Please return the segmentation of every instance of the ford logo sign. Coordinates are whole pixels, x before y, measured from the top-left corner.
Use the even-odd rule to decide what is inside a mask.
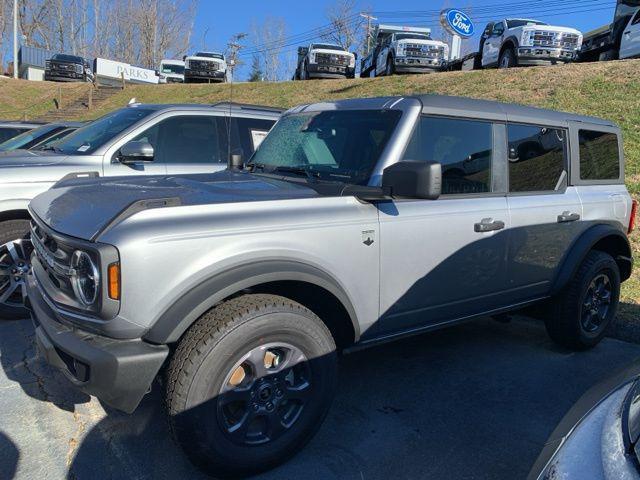
[[[463,12],[457,9],[446,9],[441,14],[441,24],[448,32],[454,35],[459,35],[460,37],[467,38],[472,37],[475,31],[474,25],[470,18]]]

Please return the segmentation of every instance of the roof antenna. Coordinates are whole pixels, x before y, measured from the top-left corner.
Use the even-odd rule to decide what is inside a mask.
[[[230,159],[232,150],[231,143],[231,119],[233,104],[233,99],[234,75],[238,57],[240,50],[244,47],[239,43],[248,35],[245,33],[237,33],[231,37],[230,41],[227,46],[228,52],[228,70],[230,70],[230,76],[229,81],[230,85],[229,112],[229,117],[227,121],[227,128],[228,154],[227,158]]]

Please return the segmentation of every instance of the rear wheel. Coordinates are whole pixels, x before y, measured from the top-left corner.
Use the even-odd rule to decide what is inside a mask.
[[[316,315],[301,305],[280,296],[259,294],[242,296],[225,302],[202,316],[182,339],[173,357],[168,371],[167,406],[173,433],[189,458],[197,465],[213,475],[230,477],[245,476],[269,469],[288,459],[311,439],[327,413],[335,390],[337,369],[335,344],[329,331]]]
[[[506,48],[502,53],[499,60],[499,68],[501,69],[512,68],[517,66],[517,59],[513,48]]]
[[[31,242],[28,238],[30,222],[26,220],[11,220],[0,223],[0,320],[7,320],[28,318],[28,313],[24,306],[23,297],[26,276],[30,268],[30,257],[32,250]]]
[[[620,290],[620,277],[619,268],[614,259],[609,254],[598,251],[591,251],[580,266],[577,272],[564,291],[554,302],[549,312],[545,316],[545,324],[550,337],[556,342],[570,349],[581,350],[593,347],[604,337],[607,328],[615,316],[618,306]]]

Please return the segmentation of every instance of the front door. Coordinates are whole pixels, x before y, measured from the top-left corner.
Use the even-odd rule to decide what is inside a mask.
[[[494,170],[493,124],[489,122],[423,116],[405,155],[405,159],[440,162],[443,169],[443,193],[439,200],[397,200],[380,203],[381,293],[381,312],[380,333],[387,334],[426,327],[491,310],[500,304],[500,293],[506,288],[505,257],[509,224],[506,197],[495,191]]]
[[[623,33],[620,49],[620,58],[622,59],[640,56],[640,8],[638,10],[630,21]]]
[[[584,227],[582,204],[575,188],[568,186],[569,173],[568,156],[568,131],[564,128],[559,128],[511,123],[507,127],[509,166],[508,174],[509,192],[508,201],[511,224],[508,260],[509,289],[506,298],[513,304],[547,295],[556,272],[565,254]]]
[[[502,38],[505,28],[503,22],[498,22],[493,27],[489,36],[484,43],[482,55],[482,66],[491,66],[497,64],[499,60],[499,56],[502,43]]]

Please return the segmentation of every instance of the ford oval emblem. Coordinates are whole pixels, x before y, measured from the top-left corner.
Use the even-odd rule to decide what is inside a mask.
[[[474,25],[468,15],[457,9],[446,9],[441,14],[441,24],[449,33],[466,38],[472,37],[475,31]]]

